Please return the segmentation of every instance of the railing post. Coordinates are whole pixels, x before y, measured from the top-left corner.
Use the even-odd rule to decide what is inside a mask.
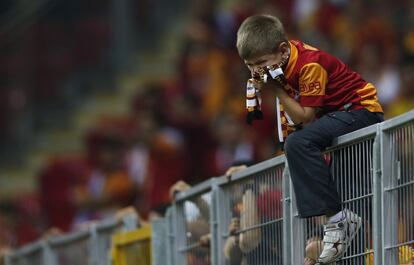
[[[290,179],[289,170],[286,162],[283,174],[283,261],[285,265],[292,265],[292,252],[291,254],[292,246],[292,217],[293,215],[291,211],[292,209],[291,205],[290,188]]]
[[[186,245],[186,234],[185,223],[186,221],[184,215],[184,206],[185,202],[180,202],[182,203],[174,203],[172,207],[173,209],[172,214],[175,239],[175,244],[173,245],[173,249],[174,259],[175,265],[187,265],[187,263],[186,254],[179,249]]]
[[[131,231],[137,229],[139,225],[138,223],[139,221],[137,216],[133,214],[131,214],[124,216],[122,219],[123,231]]]
[[[305,253],[305,241],[304,243],[305,237],[305,219],[300,218],[296,217],[297,213],[296,200],[292,183],[289,177],[290,186],[291,202],[290,206],[291,228],[291,237],[290,248],[291,264],[303,264]]]
[[[90,243],[89,241],[90,247],[90,261],[91,265],[97,265],[101,264],[100,262],[99,243],[97,228],[97,226],[96,224],[92,224],[89,231],[90,233]]]
[[[211,263],[212,265],[219,264],[219,246],[220,246],[218,242],[219,241],[218,224],[219,222],[217,210],[219,208],[218,191],[218,186],[216,182],[216,179],[213,178],[211,190],[211,195],[210,218],[210,245]]]
[[[169,207],[166,212],[166,239],[167,237],[166,246],[166,257],[167,255],[166,265],[175,265],[175,254],[174,256],[175,250],[175,246],[174,248],[175,243],[175,239],[176,237],[174,233],[174,221],[172,213],[173,209],[172,207]]]
[[[56,258],[56,257],[49,244],[47,240],[42,240],[41,243],[43,255],[43,259],[44,265],[58,265]]]
[[[397,228],[398,220],[398,192],[388,189],[395,186],[397,181],[397,172],[392,171],[400,168],[397,163],[394,146],[396,143],[391,142],[392,138],[389,133],[385,131],[382,123],[381,130],[381,162],[382,184],[381,190],[382,194],[382,208],[384,209],[381,217],[382,221],[381,231],[382,237],[380,238],[382,255],[381,260],[374,260],[379,264],[398,264],[398,250],[386,249],[389,247],[396,245],[398,241],[398,226]]]
[[[152,246],[151,247],[152,251],[151,256],[152,254],[152,265],[169,265],[168,261],[170,258],[168,250],[168,245],[169,247],[168,240],[168,217],[162,218],[151,222],[152,229],[151,242]],[[168,253],[165,255],[160,253]],[[165,240],[167,237],[167,241]]]
[[[372,236],[374,255],[374,264],[386,264],[382,262],[383,249],[382,246],[382,214],[383,216],[382,207],[382,183],[383,181],[381,168],[382,166],[381,143],[382,135],[381,124],[377,124],[377,130],[373,145],[373,169],[373,203],[372,201],[373,221]]]
[[[216,194],[216,216],[219,221],[217,225],[217,248],[218,254],[217,264],[222,264],[226,264],[226,259],[224,255],[225,238],[227,239],[226,235],[228,235],[228,227],[230,223],[231,213],[230,200],[228,191],[222,186],[218,186]]]

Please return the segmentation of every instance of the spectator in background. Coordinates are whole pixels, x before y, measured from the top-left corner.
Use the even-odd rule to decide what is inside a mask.
[[[210,149],[210,155],[207,160],[209,172],[208,176],[216,176],[223,175],[224,172],[233,165],[254,161],[258,161],[257,156],[257,152],[253,137],[249,137],[251,136],[243,130],[243,126],[245,126],[239,118],[234,115],[228,114],[224,114],[215,120],[210,128],[214,128],[213,133],[216,139],[216,143],[213,149],[206,147]]]
[[[401,86],[400,75],[397,68],[393,63],[387,62],[383,62],[383,58],[381,57],[382,51],[377,47],[373,45],[364,46],[359,59],[357,67],[360,71],[362,76],[367,80],[372,80],[373,84],[377,85],[378,91],[378,97],[379,101],[387,107],[398,97]],[[385,112],[389,112],[387,108]]]
[[[77,187],[84,183],[89,168],[85,160],[86,159],[71,157],[59,157],[49,162],[41,172],[39,178],[39,193],[41,208],[46,228],[47,227],[55,227],[65,231],[71,230],[73,222],[77,212],[77,207],[76,200],[74,198],[76,186]]]
[[[10,247],[16,247],[33,242],[39,237],[43,228],[39,203],[37,197],[34,195],[26,195],[10,199],[11,200],[5,202],[0,205],[0,227],[0,245],[3,244]]]
[[[143,93],[137,96],[134,106],[134,115],[133,119],[135,124],[136,130],[132,138],[131,146],[127,154],[127,167],[134,180],[140,188],[140,192],[138,204],[139,211],[145,215],[149,214],[152,209],[162,215],[170,200],[168,193],[169,188],[176,182],[181,179],[186,179],[188,175],[187,155],[184,141],[182,133],[176,127],[167,125],[166,118],[168,111],[158,107],[168,104],[164,100],[163,96],[160,92],[157,84],[153,84],[145,87]]]
[[[244,230],[258,225],[277,220],[282,217],[282,204],[281,206],[282,192],[270,183],[266,183],[266,181],[258,181],[254,180],[251,182],[243,183],[233,186],[232,194],[235,200],[233,203],[233,217],[229,229],[230,236],[227,239],[224,248],[224,254],[231,265],[242,264],[252,265],[253,264],[274,265],[282,263],[282,223],[281,221],[270,224],[264,225],[262,227],[242,232],[239,230]],[[240,194],[242,198],[237,198],[237,189],[241,188],[245,190]]]
[[[186,234],[186,245],[193,247],[192,251],[187,253],[187,263],[190,265],[206,265],[211,263],[210,256],[210,242],[211,238],[209,221],[210,217],[211,194],[208,193],[202,196],[198,196],[192,200],[187,200],[184,204],[184,211]],[[174,201],[177,193],[189,190],[192,187],[183,181],[179,181],[170,187],[169,194],[172,201]]]
[[[399,90],[398,88],[398,93],[394,99],[388,105],[388,112],[386,117],[390,118],[405,113],[414,109],[414,90],[412,85],[414,81],[414,74],[413,76],[414,69],[414,65],[410,64],[403,64],[400,71],[401,78],[401,82]]]
[[[75,223],[76,224],[82,223],[89,220],[103,219],[114,214],[117,209],[134,204],[136,193],[136,185],[130,177],[122,162],[125,154],[125,147],[123,139],[118,135],[104,132],[96,151],[96,163],[90,172],[85,183],[77,187],[75,195],[77,207],[79,208]]]

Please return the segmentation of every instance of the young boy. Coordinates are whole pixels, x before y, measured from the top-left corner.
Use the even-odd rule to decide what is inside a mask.
[[[360,75],[350,69],[338,59],[300,41],[288,40],[281,23],[275,16],[259,15],[247,18],[240,27],[237,34],[237,50],[255,79],[248,80],[252,84],[248,89],[247,105],[249,112],[249,119],[260,118],[260,99],[256,93],[262,90],[273,90],[277,97],[279,137],[284,142],[284,149],[296,195],[298,212],[301,218],[326,215],[328,220],[324,228],[324,248],[318,260],[323,265],[340,259],[363,222],[358,215],[346,209],[341,210],[341,202],[328,166],[321,152],[329,146],[334,138],[370,125],[383,121],[383,112],[376,95],[376,88],[362,79]]]

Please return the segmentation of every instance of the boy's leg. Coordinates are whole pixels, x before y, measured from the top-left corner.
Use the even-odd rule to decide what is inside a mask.
[[[328,214],[329,215],[337,213],[341,210],[341,204],[340,199],[332,178],[329,167],[323,158],[322,151],[331,144],[332,140],[339,136],[382,121],[381,117],[375,113],[371,113],[365,110],[359,110],[351,112],[335,112],[327,114],[318,120],[308,125],[303,129],[293,133],[287,138],[285,145],[285,153],[288,161],[290,173],[296,196],[298,212],[300,217],[308,217]]]
[[[285,150],[289,165],[290,172],[296,195],[299,214],[302,217],[307,217],[324,214],[329,215],[340,212],[341,208],[341,203],[328,166],[324,160],[321,151],[327,147],[335,137],[367,126],[382,121],[382,116],[362,110],[353,112],[337,112],[329,114],[300,131],[294,133],[288,137]],[[341,211],[341,218],[330,222],[324,226],[324,248],[318,260],[322,264],[328,264],[341,258],[349,244],[361,226],[362,221],[359,216],[348,210]]]

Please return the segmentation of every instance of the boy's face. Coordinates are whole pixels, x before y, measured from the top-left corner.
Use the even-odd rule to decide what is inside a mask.
[[[261,55],[253,58],[244,60],[245,63],[248,68],[253,76],[254,73],[257,73],[260,68],[263,68],[267,66],[278,65],[283,61],[287,59],[289,55],[289,44],[285,42],[282,42],[279,46],[277,51],[273,53]]]

